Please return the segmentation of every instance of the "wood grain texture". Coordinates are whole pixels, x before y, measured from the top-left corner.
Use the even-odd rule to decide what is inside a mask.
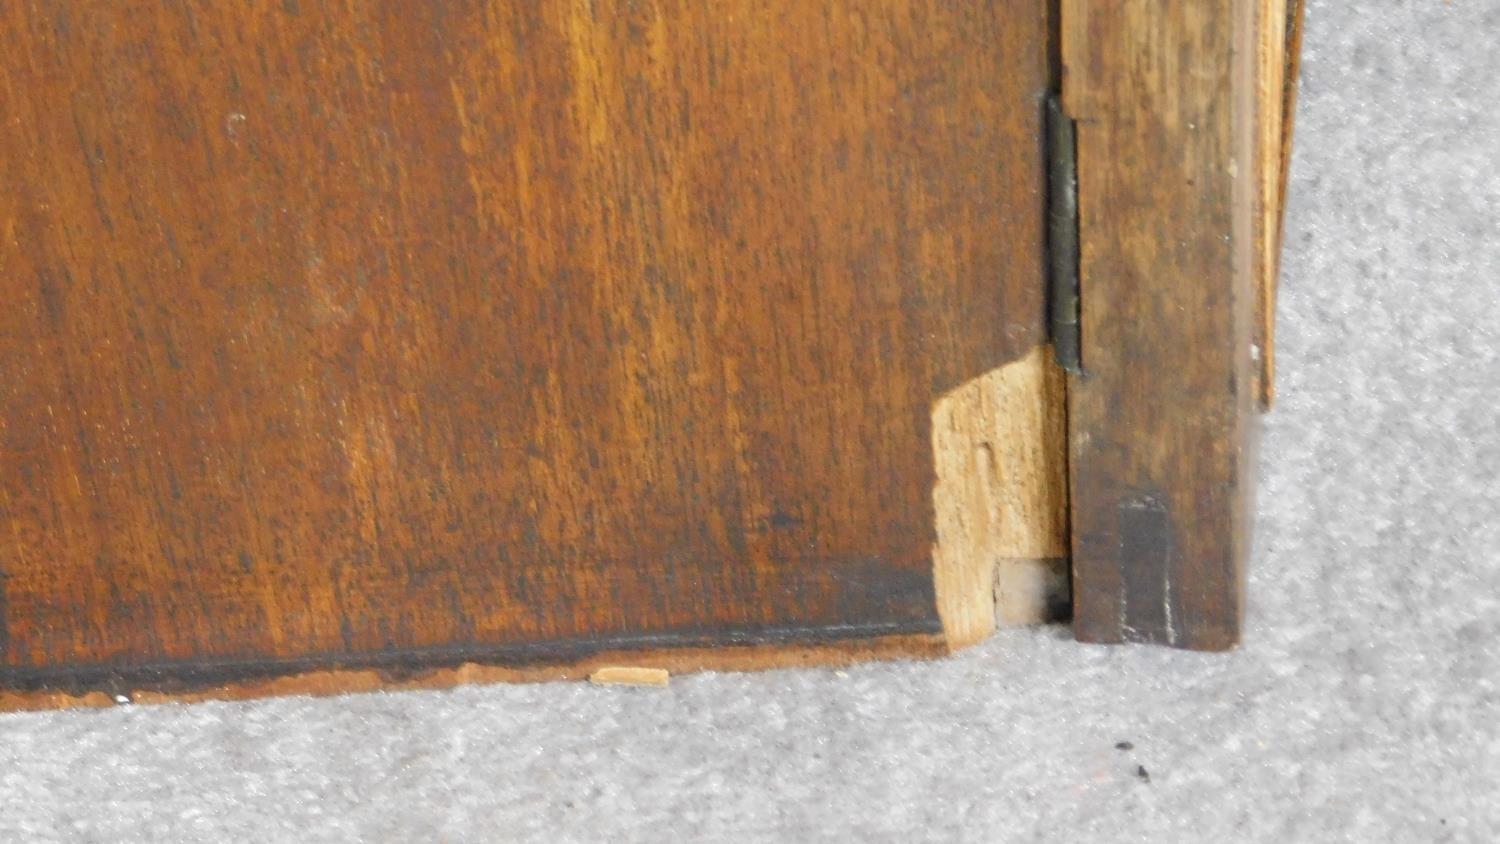
[[[1258,391],[1261,408],[1267,411],[1275,401],[1275,315],[1290,163],[1305,0],[1260,0],[1258,21],[1257,114],[1258,151],[1254,159],[1260,190],[1257,224],[1259,295],[1256,346],[1259,356]]]
[[[1155,1],[1109,4],[1064,0],[1061,16],[1065,107],[1077,121],[1081,254],[1083,376],[1072,379],[1068,392],[1076,635],[1087,642],[1147,641],[1203,650],[1232,647],[1240,638],[1255,380],[1251,357],[1257,284],[1254,272],[1255,196],[1255,0],[1228,0],[1187,4]]]
[[[937,599],[946,634],[957,645],[971,644],[989,635],[998,625],[1023,625],[1063,619],[1068,601],[1068,532],[1064,373],[1054,363],[1049,349],[1038,347],[1022,358],[968,382],[937,400],[932,413],[933,444],[938,480],[934,490],[938,543],[934,552]]]
[[[601,652],[944,637],[934,586],[933,403],[1043,343],[1040,101],[1048,85],[1044,23],[1032,3],[542,0],[156,2],[12,3],[0,10],[0,297],[0,687],[31,695],[222,686],[302,673],[579,665]]]

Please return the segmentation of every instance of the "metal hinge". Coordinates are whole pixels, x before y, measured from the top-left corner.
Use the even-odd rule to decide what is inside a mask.
[[[1048,161],[1048,228],[1049,292],[1048,301],[1050,334],[1057,363],[1070,373],[1081,373],[1078,198],[1075,121],[1064,112],[1060,96],[1055,93],[1049,96],[1046,109],[1046,138]]]

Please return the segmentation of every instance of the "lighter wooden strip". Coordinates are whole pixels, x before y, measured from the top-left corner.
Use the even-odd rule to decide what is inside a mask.
[[[1259,281],[1258,319],[1256,345],[1259,355],[1258,390],[1262,407],[1269,407],[1274,398],[1274,313],[1279,262],[1281,201],[1281,152],[1283,140],[1283,110],[1285,90],[1287,0],[1260,0],[1259,7],[1256,84],[1256,118],[1257,154],[1253,163],[1258,190],[1256,217],[1256,271]]]
[[[601,685],[624,685],[665,687],[669,682],[669,673],[666,669],[632,666],[606,666],[598,669],[589,676],[590,683]]]
[[[1256,341],[1260,354],[1258,392],[1262,409],[1270,409],[1275,397],[1275,313],[1286,202],[1286,192],[1297,85],[1304,0],[1259,0],[1256,96],[1257,125],[1256,178],[1260,187],[1256,237],[1260,299]]]

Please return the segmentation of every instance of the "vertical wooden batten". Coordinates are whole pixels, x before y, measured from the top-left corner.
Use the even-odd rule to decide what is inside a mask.
[[[1252,358],[1257,291],[1255,242],[1257,209],[1255,95],[1257,6],[1255,0],[1179,4],[1167,2],[1103,4],[1064,0],[1061,15],[1064,106],[1077,125],[1082,356],[1083,372],[1071,379],[1068,390],[1075,629],[1079,639],[1095,642],[1142,641],[1210,651],[1234,646],[1241,636],[1243,567],[1249,518],[1248,473],[1257,380]]]

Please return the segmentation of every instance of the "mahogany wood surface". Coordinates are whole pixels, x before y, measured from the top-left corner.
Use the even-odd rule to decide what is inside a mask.
[[[934,403],[1043,344],[1041,104],[1049,83],[1045,19],[1034,2],[523,0],[35,1],[0,7],[0,688],[32,695],[184,690],[306,672],[579,665],[597,653],[682,647],[908,640],[918,653],[944,637],[934,592]],[[1165,197],[1186,214],[1227,215],[1227,182],[1188,156],[1199,191]],[[1223,115],[1204,100],[1225,91],[1220,67],[1183,102],[1225,144]],[[1175,137],[1151,131],[1114,138],[1155,162]],[[1183,532],[1192,524],[1180,498],[1203,490],[1166,486],[1162,494]],[[1194,247],[1192,267],[1219,272],[1228,260],[1219,247]],[[1221,447],[1212,431],[1178,426],[1186,447]],[[1222,355],[1195,373],[1220,387],[1233,372]],[[1208,21],[1202,46],[1228,48]]]

